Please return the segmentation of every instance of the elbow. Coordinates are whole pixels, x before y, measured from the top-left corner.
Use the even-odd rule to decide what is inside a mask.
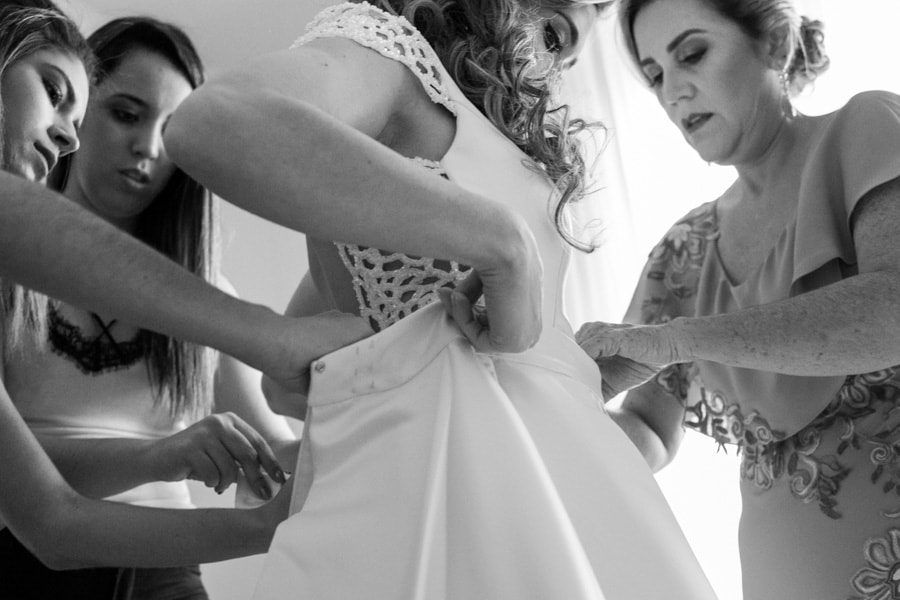
[[[645,454],[645,458],[652,471],[656,473],[672,462],[678,450],[680,443],[677,441],[670,440],[658,435],[657,442],[654,446],[654,450]]]
[[[77,549],[77,544],[69,533],[59,531],[58,523],[53,526],[37,526],[31,531],[16,536],[23,546],[47,568],[56,571],[81,569],[97,566],[80,555]],[[52,531],[52,535],[47,533]],[[79,537],[84,537],[82,533]]]
[[[163,140],[167,155],[177,164],[184,169],[191,161],[191,156],[195,153],[198,140],[204,139],[208,128],[217,121],[222,122],[220,117],[215,114],[216,106],[207,100],[211,95],[210,84],[205,84],[193,92],[179,105],[166,124],[163,133]]]
[[[94,567],[94,564],[63,554],[56,549],[49,547],[39,549],[33,552],[43,565],[49,569],[56,571],[74,570]]]
[[[91,536],[85,534],[85,521],[78,516],[83,512],[82,502],[83,498],[70,489],[58,495],[55,499],[37,503],[33,508],[24,527],[18,527],[13,523],[8,524],[16,539],[46,567],[56,571],[80,569],[101,566],[92,552]]]
[[[163,132],[163,139],[167,155],[180,167],[189,172],[196,166],[211,158],[206,154],[222,140],[221,136],[228,135],[228,128],[225,124],[232,123],[241,112],[240,107],[246,93],[241,86],[234,85],[232,79],[209,80],[193,91],[176,109],[167,123]]]
[[[683,433],[679,427],[678,433],[667,435],[660,432],[638,414],[622,407],[608,409],[611,417],[626,434],[639,451],[653,472],[657,472],[669,464],[677,453]]]

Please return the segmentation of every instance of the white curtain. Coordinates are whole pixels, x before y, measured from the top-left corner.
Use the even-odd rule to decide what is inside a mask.
[[[590,44],[567,77],[563,92],[574,113],[604,122],[610,130],[594,171],[598,190],[578,208],[581,222],[600,221],[601,245],[593,254],[576,256],[568,282],[568,314],[574,326],[590,320],[620,321],[649,251],[673,222],[693,207],[717,197],[735,177],[733,169],[704,163],[688,146],[627,62],[613,16],[598,23]],[[690,433],[675,461],[656,476],[721,600],[741,600],[736,528],[740,511],[736,453],[722,454],[711,440]],[[795,101],[801,113],[823,114],[839,108],[852,94],[867,89],[886,89],[900,93],[900,69],[895,68],[900,51],[896,30],[900,7],[884,0],[860,0],[850,3],[827,0],[800,0],[800,13],[823,21],[826,26],[826,43],[832,66],[811,91]]]

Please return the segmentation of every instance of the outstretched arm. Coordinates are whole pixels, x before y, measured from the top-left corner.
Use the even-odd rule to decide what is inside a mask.
[[[18,414],[4,388],[0,386],[0,482],[0,515],[16,537],[51,568],[63,569],[105,565],[158,567],[214,561],[265,552],[278,523],[287,516],[288,502],[287,493],[262,508],[247,511],[216,509],[178,510],[151,509],[89,499],[75,492],[63,479]]]
[[[372,331],[360,318],[345,316],[288,320],[266,307],[238,300],[192,275],[163,256],[61,196],[9,173],[0,171],[0,275],[68,302],[110,313],[148,329],[218,349],[270,375],[289,387],[300,387],[300,377],[311,361],[337,348],[369,335]]]
[[[895,301],[900,293],[900,246],[896,242],[896,232],[900,226],[900,179],[895,179],[872,190],[860,200],[853,218],[853,235],[857,253],[858,274],[822,288],[774,303],[716,316],[674,319],[668,323],[617,329],[597,329],[589,340],[585,338],[582,344],[594,356],[622,355],[641,362],[656,363],[687,362],[700,359],[741,367],[797,375],[822,376],[869,372],[900,364],[900,316]]]
[[[0,274],[76,305],[90,306],[148,328],[224,350],[267,372],[288,385],[297,384],[310,360],[371,333],[368,325],[356,317],[284,319],[268,309],[237,300],[187,272],[159,254],[62,197],[21,178],[0,171]],[[92,500],[79,495],[64,481],[22,420],[4,389],[0,394],[0,514],[16,536],[45,562],[60,569],[94,565],[159,566],[215,561],[264,551],[279,520],[288,514],[286,503],[272,503],[256,511],[162,511]]]

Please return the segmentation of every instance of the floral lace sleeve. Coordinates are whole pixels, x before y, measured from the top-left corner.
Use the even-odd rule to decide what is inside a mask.
[[[625,317],[626,322],[637,324],[660,324],[680,316],[694,316],[694,306],[702,265],[711,241],[718,236],[714,203],[707,203],[694,210],[674,225],[651,252]],[[686,404],[691,382],[697,373],[691,362],[667,367],[653,379],[662,389]]]

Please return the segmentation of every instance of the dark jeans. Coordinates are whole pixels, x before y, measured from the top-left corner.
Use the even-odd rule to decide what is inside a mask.
[[[0,600],[209,600],[201,580],[199,566],[153,569],[109,568],[96,568],[62,571],[55,571],[46,567],[17,540],[7,529],[0,530]]]
[[[133,587],[127,600],[208,600],[208,595],[202,583],[199,566],[153,569],[134,569]]]

